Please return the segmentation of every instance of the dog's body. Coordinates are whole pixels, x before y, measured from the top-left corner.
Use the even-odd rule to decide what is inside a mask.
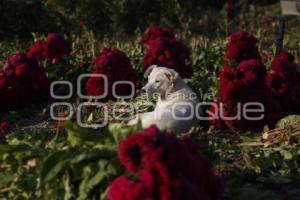
[[[190,87],[188,87],[178,74],[178,73],[171,69],[163,67],[152,66],[146,71],[145,76],[148,77],[148,82],[144,89],[149,96],[158,95],[158,100],[154,111],[145,113],[138,114],[136,118],[130,121],[129,124],[135,124],[140,120],[144,129],[154,124],[161,130],[165,130],[170,131],[176,133],[183,133],[188,131],[197,123],[196,112],[201,115],[201,110],[197,106],[198,100],[195,94]]]

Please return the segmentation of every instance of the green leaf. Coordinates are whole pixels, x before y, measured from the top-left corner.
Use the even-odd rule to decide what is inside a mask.
[[[133,133],[142,130],[142,126],[140,122],[135,125],[130,125],[118,123],[113,123],[108,126],[109,133],[112,135],[116,143],[121,143],[119,142]]]
[[[68,141],[72,147],[77,146],[83,144],[91,144],[91,145],[99,143],[103,140],[103,135],[106,133],[99,132],[101,131],[96,132],[90,129],[82,128],[75,124],[70,121],[66,121],[62,126],[63,127],[67,130],[68,136]]]
[[[11,152],[13,148],[11,148],[13,147],[7,144],[1,144],[0,147],[0,154],[3,154]]]
[[[82,153],[78,155],[73,158],[72,157],[71,163],[73,164],[77,164],[81,162],[92,160],[94,160],[102,158],[108,158],[106,159],[112,158],[117,155],[116,150],[113,151],[109,149],[94,149],[94,150]]]
[[[277,128],[284,128],[288,125],[292,125],[297,124],[300,126],[300,115],[289,115],[285,117],[278,121],[276,125]]]
[[[16,175],[17,174],[10,173],[6,173],[2,172],[4,173],[0,173],[0,188],[7,186],[7,184],[11,182],[15,179]]]
[[[94,176],[84,179],[80,185],[79,194],[79,200],[83,200],[87,198],[89,194],[90,191],[97,185],[101,182],[106,175],[107,172],[106,171],[107,166],[109,163],[109,161],[105,160],[101,160],[99,163],[99,169],[97,173]]]
[[[281,150],[283,151],[280,151],[281,155],[283,156],[285,160],[292,160],[293,156],[293,154],[289,151],[285,150]]]
[[[46,158],[43,163],[42,166],[40,174],[41,182],[48,182],[52,180],[57,177],[57,176],[69,163],[69,159],[67,158],[71,156],[68,152],[64,150],[59,150],[61,151],[57,151],[51,154],[47,157]]]
[[[26,144],[11,145],[5,144],[0,144],[0,154],[10,153],[14,152],[18,152],[27,151],[32,149],[33,148]]]

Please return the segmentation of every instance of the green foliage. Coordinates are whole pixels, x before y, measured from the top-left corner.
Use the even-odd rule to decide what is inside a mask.
[[[284,128],[288,125],[296,125],[300,126],[300,115],[289,115],[283,118],[279,121],[277,122],[276,127],[279,128]]]
[[[225,177],[226,189],[226,196],[230,199],[240,200],[249,199],[297,199],[297,195],[299,195],[300,181],[299,176],[300,162],[299,164],[300,156],[299,152],[300,146],[299,140],[294,143],[290,144],[282,142],[274,146],[270,147],[255,146],[256,143],[259,143],[261,136],[259,133],[240,133],[240,135],[234,135],[226,133],[219,133],[216,135],[202,135],[199,140],[207,154],[213,161],[218,172]],[[252,146],[241,145],[241,144],[252,142]]]
[[[105,191],[112,180],[117,176],[123,173],[123,169],[117,158],[117,148],[120,141],[132,133],[141,129],[140,125],[130,126],[119,124],[110,124],[109,127],[101,130],[94,130],[81,128],[70,122],[65,122],[63,125],[65,131],[61,133],[42,131],[34,133],[25,132],[21,132],[10,135],[7,139],[5,144],[0,144],[0,166],[1,168],[0,177],[7,177],[4,179],[0,179],[0,189],[1,191],[0,198],[15,199],[91,199],[98,197],[105,200]]]
[[[206,40],[204,45],[200,45],[193,47],[192,52],[193,52],[191,58],[190,64],[194,67],[194,73],[192,77],[188,82],[189,84],[203,101],[212,101],[217,99],[217,95],[218,91],[217,91],[219,79],[218,79],[220,71],[223,67],[223,53],[225,48],[225,43],[221,41],[217,41],[213,44],[209,44]]]

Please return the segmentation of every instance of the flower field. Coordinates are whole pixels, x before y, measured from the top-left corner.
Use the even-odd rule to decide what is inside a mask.
[[[283,50],[276,55],[277,20],[276,15],[280,15],[279,1],[274,3],[250,1],[247,12],[243,12],[242,1],[226,0],[214,8],[209,2],[203,1],[204,16],[195,23],[192,11],[189,20],[185,21],[183,16],[177,15],[178,20],[172,25],[171,9],[188,13],[189,5],[175,3],[168,6],[153,1],[153,7],[166,6],[166,12],[161,17],[163,22],[149,23],[141,17],[136,25],[131,21],[130,10],[131,3],[120,5],[114,1],[96,4],[90,1],[82,7],[90,5],[105,7],[98,14],[103,17],[119,6],[125,9],[100,22],[109,34],[103,34],[95,24],[99,25],[92,14],[88,16],[82,14],[83,10],[76,10],[70,18],[61,14],[68,11],[63,3],[48,0],[43,3],[34,0],[34,9],[53,9],[60,18],[53,18],[67,29],[73,24],[80,23],[80,27],[75,26],[74,32],[54,28],[50,32],[45,26],[42,32],[35,30],[29,38],[27,32],[22,38],[18,33],[14,39],[7,37],[7,32],[0,30],[0,51],[0,199],[22,199],[165,200],[219,200],[223,199],[244,200],[253,199],[296,200],[300,198],[300,55],[299,18],[288,17]],[[167,131],[161,131],[155,126],[143,129],[140,123],[130,126],[125,123],[132,114],[131,104],[135,106],[134,114],[153,110],[157,99],[145,97],[141,88],[148,82],[143,73],[153,64],[174,69],[196,93],[201,102],[212,102],[203,107],[205,120],[199,120],[199,125],[191,128],[189,132],[176,135]],[[251,102],[257,102],[265,108],[263,117],[253,121],[246,118],[235,119],[239,106],[244,106]],[[120,84],[116,86],[117,81],[129,81],[130,85]],[[94,124],[100,124],[106,122],[103,126],[94,128]],[[47,10],[42,16],[51,18]],[[121,29],[114,32],[113,24]],[[105,107],[97,107],[96,101]],[[83,74],[91,74],[81,79]],[[123,100],[117,96],[127,96]],[[258,117],[256,112],[250,117]],[[11,24],[7,30],[13,30]],[[107,77],[107,84],[102,77]]]

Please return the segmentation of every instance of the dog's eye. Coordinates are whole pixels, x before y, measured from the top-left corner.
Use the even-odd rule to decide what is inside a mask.
[[[155,83],[159,83],[160,81],[161,80],[156,80]]]

